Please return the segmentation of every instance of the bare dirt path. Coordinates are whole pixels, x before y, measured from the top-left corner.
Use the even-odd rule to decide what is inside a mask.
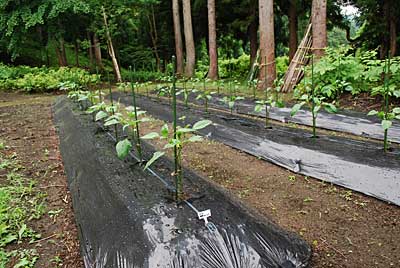
[[[45,213],[39,220],[34,220],[29,223],[34,230],[41,234],[41,240],[35,243],[26,245],[22,244],[16,247],[35,248],[40,256],[35,266],[43,268],[64,267],[74,268],[83,266],[80,255],[77,231],[73,215],[71,198],[67,186],[67,182],[58,148],[58,139],[53,124],[51,106],[55,97],[47,95],[23,95],[11,93],[0,93],[0,139],[7,145],[5,152],[10,155],[14,153],[18,156],[19,163],[23,168],[23,172],[25,176],[35,179],[38,183],[37,187],[41,192],[46,194]]]

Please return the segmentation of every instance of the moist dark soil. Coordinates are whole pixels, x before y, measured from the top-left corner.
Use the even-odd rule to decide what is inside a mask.
[[[79,243],[77,237],[77,229],[75,224],[70,193],[67,187],[67,183],[58,147],[59,143],[52,121],[52,113],[51,109],[54,97],[50,95],[26,95],[0,92],[0,139],[4,141],[7,146],[6,153],[11,154],[15,152],[18,156],[19,164],[24,167],[23,172],[25,176],[36,180],[38,189],[47,195],[46,200],[46,213],[38,220],[29,222],[31,228],[41,234],[41,240],[37,243],[27,246],[36,248],[40,256],[35,267],[52,268],[57,265],[51,260],[58,256],[62,261],[62,267],[74,268],[83,267],[80,255]],[[51,210],[55,211],[62,210],[57,216],[51,218],[47,212]],[[24,245],[16,245],[20,247]]]
[[[252,156],[216,142],[205,141],[200,143],[190,144],[184,151],[185,157],[184,164],[195,171],[224,187],[243,201],[284,228],[299,233],[313,248],[312,267],[400,267],[400,261],[400,208],[361,194],[353,192],[347,189],[322,182],[318,180],[298,175]],[[164,122],[156,120],[142,125],[142,134],[154,131],[158,131]],[[158,148],[162,148],[163,142],[158,140],[153,142]]]

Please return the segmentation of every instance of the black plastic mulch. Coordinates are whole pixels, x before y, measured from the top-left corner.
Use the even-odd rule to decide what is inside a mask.
[[[381,124],[381,121],[375,116],[367,116],[366,114],[359,112],[347,110],[339,110],[339,112],[335,114],[329,113],[322,109],[318,114],[317,121],[317,126],[320,128],[347,133],[363,137],[383,140],[384,134]],[[312,126],[312,114],[308,109],[299,110],[295,116],[291,117],[291,108],[289,107],[280,108],[274,107],[269,107],[269,118],[275,120],[282,122],[291,122],[302,125],[308,126]],[[254,112],[255,102],[247,98],[244,100],[238,100],[235,105],[235,112],[242,114],[252,115],[261,117],[265,117],[265,107],[259,112]],[[400,144],[400,122],[394,119],[392,127],[388,130],[388,140]],[[222,102],[224,95],[214,95],[210,102],[210,106],[220,109],[229,110],[228,106]],[[189,99],[190,102],[198,104],[202,104],[202,100],[195,100],[196,95],[190,92]],[[183,99],[182,95],[177,98]]]
[[[306,267],[311,255],[310,247],[296,235],[285,231],[242,205],[222,189],[206,181],[189,170],[185,170],[185,191],[205,197],[193,201],[193,205],[202,210],[211,209],[212,215],[210,219],[217,227],[217,231],[211,232],[204,226],[204,222],[197,219],[196,214],[186,205],[177,205],[169,199],[170,194],[163,183],[134,163],[133,159],[122,161],[116,157],[113,141],[89,116],[77,110],[75,105],[65,98],[60,97],[54,107],[55,121],[60,138],[60,148],[72,196],[76,220],[79,229],[85,267],[209,267]],[[153,167],[172,183],[171,173],[172,164],[165,158]],[[149,159],[152,148],[145,144],[146,157]]]
[[[237,149],[267,160],[298,173],[342,186],[400,206],[400,152],[396,150],[385,154],[378,143],[353,140],[343,137],[321,136],[316,140],[312,139],[310,133],[304,130],[286,127],[276,126],[272,129],[264,129],[264,122],[213,111],[209,113],[196,109],[186,109],[183,105],[178,105],[178,117],[185,115],[185,119],[181,121],[180,125],[192,124],[197,121],[206,118],[214,121],[213,125],[201,131],[201,134]],[[162,120],[171,122],[172,118],[170,105],[143,96],[138,99],[138,105],[153,116]],[[131,105],[131,97],[121,93],[116,93],[113,97],[127,105]]]

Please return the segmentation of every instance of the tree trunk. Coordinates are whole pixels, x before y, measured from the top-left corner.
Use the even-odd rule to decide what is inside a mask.
[[[183,8],[184,28],[185,40],[186,54],[186,58],[185,75],[190,78],[194,75],[195,67],[195,48],[193,35],[193,31],[191,13],[191,5],[190,0],[183,0]]]
[[[258,27],[257,20],[255,19],[253,19],[248,28],[248,32],[250,44],[250,66],[254,66],[253,65],[257,57],[258,43]]]
[[[275,49],[274,30],[274,19],[273,0],[259,0],[259,12],[260,34],[260,50],[261,62],[259,80],[259,89],[264,89],[268,87],[272,87],[275,79],[276,79]]]
[[[147,14],[147,17],[150,29],[150,33],[153,46],[153,50],[156,60],[156,64],[158,71],[161,71],[161,62],[158,51],[158,44],[157,46],[158,39],[158,35],[156,26],[154,10],[153,6],[151,6],[151,18],[149,14]]]
[[[382,22],[384,26],[384,30],[380,32],[380,36],[381,44],[379,50],[380,55],[380,59],[384,59],[388,56],[388,52],[390,45],[390,1],[388,0],[383,0],[383,2],[381,6],[380,7],[383,14],[382,18]]]
[[[96,33],[94,33],[93,36],[94,53],[97,65],[100,70],[104,70],[104,66],[102,62],[102,58],[101,49],[100,43],[98,37]]]
[[[79,66],[79,45],[78,40],[75,40],[74,43],[75,59],[75,64],[78,68]]]
[[[177,69],[176,71],[178,76],[182,75],[184,70],[183,53],[183,45],[182,40],[181,25],[180,20],[179,5],[179,1],[177,0],[172,0],[173,16],[174,29],[175,41],[176,59]]]
[[[91,36],[91,35],[88,31],[87,34],[87,38],[89,42],[89,46],[88,50],[90,69],[94,68],[93,67],[93,61],[94,63],[93,58],[94,60],[93,53],[93,46],[94,48],[93,42]]]
[[[110,55],[112,61],[113,67],[115,73],[115,77],[117,81],[118,82],[122,82],[121,74],[115,54],[113,45],[111,37],[108,26],[107,19],[107,15],[106,15],[104,7],[102,7],[103,15],[104,22],[106,30],[106,35],[108,46],[109,55]]]
[[[396,25],[397,23],[395,11],[396,5],[394,1],[392,0],[386,0],[384,4],[386,6],[387,10],[387,14],[385,14],[385,18],[387,18],[388,39],[388,48],[390,51],[390,56],[393,57],[396,55],[397,49],[397,30]]]
[[[292,60],[296,52],[298,43],[297,34],[298,21],[297,17],[297,13],[296,0],[291,0],[289,4],[288,16],[289,24],[289,63]]]
[[[65,38],[61,37],[56,41],[58,41],[58,45],[57,43],[55,50],[56,48],[56,53],[58,60],[59,66],[63,67],[68,65],[66,55],[65,48],[65,44],[64,39]]]
[[[215,4],[215,0],[208,0],[208,18],[209,40],[209,60],[210,62],[208,76],[211,80],[217,80],[218,78],[218,57],[217,48],[216,25]]]
[[[64,64],[63,61],[60,48],[57,46],[55,46],[55,50],[59,66],[61,67],[65,65],[62,64]]]
[[[390,51],[391,57],[394,57],[396,55],[397,51],[397,43],[396,20],[393,14],[391,14],[390,23]],[[392,11],[391,13],[393,13]]]
[[[313,52],[316,58],[317,59],[321,58],[325,53],[325,49],[327,46],[327,30],[326,25],[327,19],[326,21],[327,15],[327,0],[312,0],[312,24]]]

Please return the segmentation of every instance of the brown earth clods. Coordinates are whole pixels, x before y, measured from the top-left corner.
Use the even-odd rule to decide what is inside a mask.
[[[6,145],[5,154],[11,154],[16,153],[19,164],[24,167],[22,173],[27,177],[37,180],[36,190],[46,194],[46,213],[38,220],[33,220],[28,223],[30,227],[41,235],[41,239],[33,244],[22,244],[15,247],[25,246],[36,249],[40,257],[35,267],[47,268],[60,267],[56,260],[60,258],[63,267],[73,268],[84,267],[81,259],[79,245],[77,229],[75,224],[71,197],[67,185],[67,181],[58,147],[59,141],[53,124],[51,107],[55,96],[31,95],[23,95],[11,93],[0,93],[0,138]],[[53,215],[49,214],[49,210],[60,212]]]

